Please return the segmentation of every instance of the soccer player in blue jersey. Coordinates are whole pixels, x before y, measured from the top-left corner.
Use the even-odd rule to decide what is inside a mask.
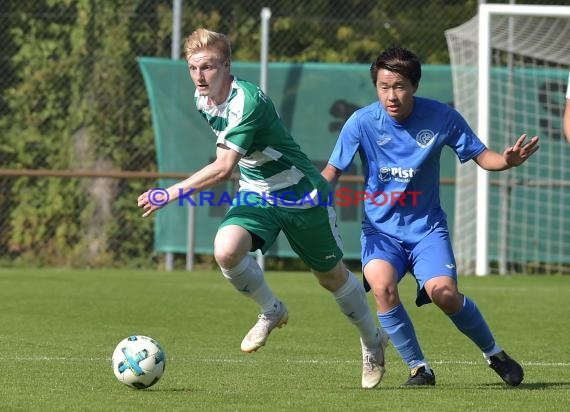
[[[260,249],[266,253],[281,231],[285,234],[293,249],[314,273],[321,286],[330,291],[347,319],[359,330],[363,362],[361,381],[362,388],[373,388],[378,385],[384,373],[384,349],[389,338],[376,324],[369,308],[363,286],[342,262],[343,253],[334,210],[320,203],[319,193],[329,193],[330,186],[292,138],[279,117],[270,98],[256,85],[231,75],[231,47],[225,35],[199,28],[186,39],[184,47],[190,75],[196,87],[194,96],[197,109],[212,129],[212,144],[217,152],[215,160],[184,180],[167,189],[170,203],[192,190],[196,193],[229,179],[237,165],[240,172],[240,189],[219,227],[214,243],[214,255],[223,275],[237,291],[257,303],[261,311],[255,324],[242,340],[241,350],[248,353],[254,352],[264,345],[271,331],[286,324],[288,320],[288,311],[284,303],[277,298],[267,283],[260,267],[248,253]],[[144,209],[144,216],[148,216],[166,204],[153,202],[148,191],[138,196],[138,206]],[[317,197],[312,201],[303,201],[308,195]]]
[[[397,284],[409,270],[418,283],[417,306],[433,302],[448,316],[458,329],[478,346],[491,368],[509,385],[518,386],[523,379],[523,369],[496,342],[485,320],[474,302],[458,290],[455,258],[452,249],[445,214],[440,205],[439,188],[441,148],[448,146],[454,151],[462,163],[472,160],[485,170],[498,171],[521,165],[538,149],[538,137],[527,140],[524,134],[501,154],[488,149],[479,139],[459,113],[448,105],[432,100],[415,96],[421,76],[421,65],[416,55],[404,48],[394,47],[383,51],[371,66],[370,72],[379,100],[355,112],[344,125],[329,161],[322,173],[329,182],[335,184],[342,172],[348,170],[357,151],[362,161],[366,192],[371,197],[365,203],[361,237],[363,270],[365,281],[375,297],[380,324],[389,335],[397,351],[410,368],[410,377],[404,385],[435,385],[435,374],[424,357],[410,319],[399,297]],[[392,201],[386,202],[386,193]]]

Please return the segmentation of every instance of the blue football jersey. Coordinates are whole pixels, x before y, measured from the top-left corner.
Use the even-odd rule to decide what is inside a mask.
[[[480,154],[486,148],[459,113],[448,105],[431,99],[414,96],[414,107],[412,113],[403,123],[399,123],[388,115],[380,103],[376,102],[356,111],[345,123],[329,160],[330,164],[342,171],[348,170],[358,150],[362,163],[365,182],[363,189],[368,197],[364,204],[363,234],[380,231],[410,244],[414,244],[425,236],[436,226],[445,220],[446,216],[440,205],[439,187],[441,151],[445,145],[449,146],[463,163]]]

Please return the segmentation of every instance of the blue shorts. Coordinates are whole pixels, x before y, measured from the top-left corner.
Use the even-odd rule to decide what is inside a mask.
[[[372,260],[377,259],[387,261],[396,269],[399,283],[408,271],[414,276],[417,284],[416,306],[420,306],[431,302],[424,288],[426,281],[435,277],[447,276],[457,280],[456,264],[447,227],[445,223],[438,226],[420,241],[414,244],[409,244],[382,233],[361,234],[362,256],[362,269]],[[371,289],[364,278],[364,285],[367,291]]]

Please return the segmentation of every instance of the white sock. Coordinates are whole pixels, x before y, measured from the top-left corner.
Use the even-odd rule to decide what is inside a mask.
[[[247,254],[244,259],[237,265],[233,268],[221,268],[223,276],[230,281],[234,288],[244,295],[252,299],[260,305],[262,313],[266,313],[274,311],[278,306],[278,301],[265,281],[262,270],[254,259]]]
[[[484,358],[488,361],[490,361],[490,357],[495,355],[502,351],[502,348],[496,344],[495,344],[493,348],[490,351],[486,352],[483,353]]]
[[[411,365],[410,369],[415,369],[424,366],[426,370],[426,372],[431,373],[431,369],[425,359],[420,360],[422,361],[418,361]]]
[[[376,325],[371,313],[366,297],[365,291],[362,285],[356,278],[352,272],[348,271],[348,278],[345,284],[335,292],[333,293],[336,300],[342,311],[347,317],[358,329],[363,342],[368,347],[377,346],[379,338]]]

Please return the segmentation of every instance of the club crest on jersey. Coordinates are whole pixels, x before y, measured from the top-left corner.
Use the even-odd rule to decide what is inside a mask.
[[[417,133],[416,137],[415,138],[417,143],[421,148],[425,148],[429,146],[433,143],[435,135],[434,134],[431,130],[425,129]]]

